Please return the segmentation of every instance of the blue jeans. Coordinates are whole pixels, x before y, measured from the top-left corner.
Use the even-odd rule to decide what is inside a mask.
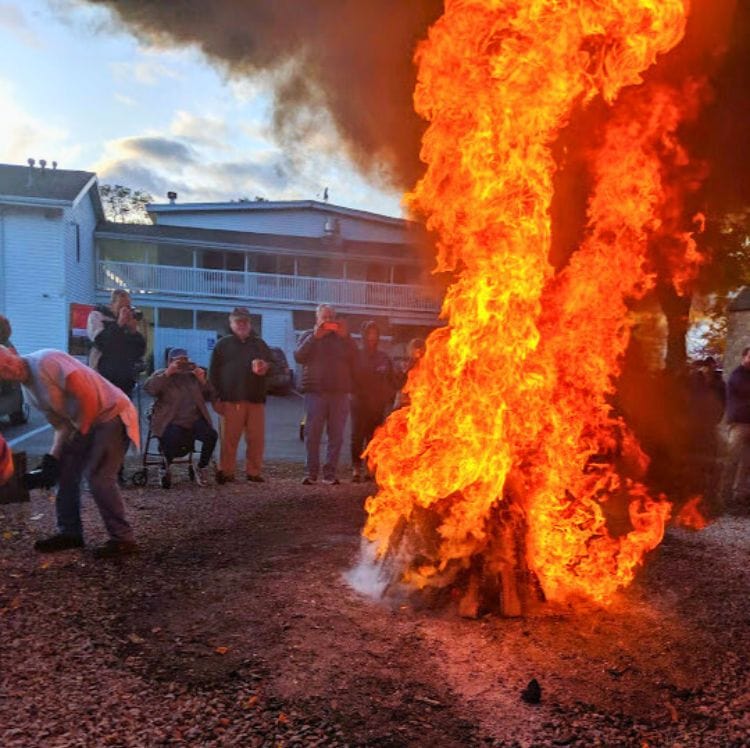
[[[77,433],[63,446],[60,456],[60,475],[56,503],[58,532],[83,538],[83,531],[80,514],[80,486],[83,476],[87,478],[91,492],[108,533],[113,540],[133,541],[133,531],[125,517],[124,505],[117,481],[117,474],[125,455],[127,440],[124,425],[117,416],[111,421],[93,426],[86,436]]]
[[[323,479],[334,479],[343,442],[344,431],[349,411],[349,395],[345,393],[305,393],[306,414],[305,431],[305,439],[307,459],[306,467],[308,476],[316,479],[320,470],[320,444],[324,426],[327,432],[327,443],[326,460],[323,466]]]

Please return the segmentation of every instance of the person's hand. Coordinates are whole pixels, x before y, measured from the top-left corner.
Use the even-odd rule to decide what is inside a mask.
[[[211,403],[214,410],[217,414],[221,415],[225,415],[225,403],[217,398]]]
[[[337,320],[337,324],[336,333],[338,336],[343,338],[348,336],[349,333],[347,323],[343,320]]]
[[[132,331],[135,331],[137,327],[137,321],[133,316],[131,306],[123,306],[119,308],[117,323],[120,327],[126,327]]]
[[[331,332],[331,331],[325,328],[326,323],[319,323],[315,325],[314,332],[314,336],[316,339],[320,339]]]
[[[252,363],[252,369],[253,373],[259,376],[265,376],[267,373],[270,367],[269,363],[267,361],[260,359],[254,359]]]
[[[170,362],[165,371],[166,376],[171,376],[181,371],[179,359],[176,359]]]
[[[204,369],[197,366],[191,371],[201,384],[205,384],[206,380],[206,373]]]

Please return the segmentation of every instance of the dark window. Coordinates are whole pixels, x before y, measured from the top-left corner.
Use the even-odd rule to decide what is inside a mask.
[[[209,250],[201,250],[198,262],[198,266],[205,269],[223,269],[224,258],[223,253],[219,251]]]
[[[76,223],[74,224],[75,238],[76,260],[79,264],[81,259],[80,232],[80,225]]]
[[[380,263],[376,264],[372,263],[367,266],[367,276],[366,281],[371,282],[385,283],[389,282],[389,276],[390,266]]]
[[[206,311],[197,311],[196,320],[196,325],[197,329],[208,330],[214,331],[221,336],[228,334],[230,331],[229,325],[228,312]]]
[[[161,265],[184,266],[193,266],[193,252],[191,248],[178,246],[164,245],[158,245],[157,260],[157,264]]]
[[[273,274],[277,274],[277,259],[275,255],[259,254],[257,257],[256,272],[262,273]]]
[[[226,255],[226,269],[232,271],[244,271],[245,267],[245,257],[244,253],[236,252],[228,252]]]
[[[416,284],[419,282],[420,270],[414,266],[402,265],[395,265],[393,269],[393,282],[396,284]]]
[[[193,329],[193,311],[190,309],[168,308],[159,308],[158,313],[158,317],[159,327],[175,328],[182,329]]]
[[[293,257],[285,256],[278,256],[278,268],[277,272],[280,274],[289,275],[295,275],[295,266]]]

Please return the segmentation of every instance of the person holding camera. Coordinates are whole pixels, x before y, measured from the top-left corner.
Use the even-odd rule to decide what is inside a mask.
[[[155,398],[151,420],[151,430],[159,439],[165,463],[160,476],[162,488],[171,487],[170,463],[187,449],[191,451],[196,440],[202,444],[195,480],[200,487],[208,483],[208,466],[218,439],[218,433],[212,426],[211,417],[205,404],[212,399],[212,389],[207,379],[205,370],[190,361],[186,349],[173,347],[170,351],[168,366],[153,373],[145,382],[144,389]]]
[[[244,433],[246,449],[246,479],[251,482],[265,482],[261,474],[264,447],[266,386],[265,377],[269,370],[272,354],[266,343],[253,331],[250,312],[247,307],[236,307],[229,315],[231,334],[219,339],[212,352],[209,369],[209,378],[216,397],[213,403],[214,410],[220,415],[220,452],[219,469],[216,476],[217,482],[221,484],[234,481],[237,449],[241,437]]]
[[[134,406],[124,393],[90,368],[64,352],[46,349],[21,357],[0,345],[0,378],[20,382],[30,403],[42,413],[55,430],[50,452],[43,457],[41,467],[23,477],[29,488],[58,486],[56,498],[57,533],[34,544],[39,552],[52,552],[84,547],[80,510],[81,480],[85,476],[110,538],[104,546],[94,549],[94,556],[102,558],[132,553],[137,550],[132,529],[127,520],[117,481],[117,470],[122,462],[128,437],[138,446],[139,441],[138,420]]]
[[[324,483],[335,486],[339,483],[336,474],[349,408],[349,394],[352,390],[357,357],[357,348],[343,320],[337,320],[335,308],[327,304],[320,304],[316,311],[316,323],[314,328],[302,334],[294,354],[295,360],[303,366],[301,388],[305,398],[305,417],[306,475],[302,482],[305,486],[316,483],[320,469],[320,443],[324,427],[327,432],[328,443],[326,457],[322,470]]]
[[[142,318],[142,313],[132,306],[130,294],[125,290],[116,288],[111,295],[111,302],[109,306],[99,306],[89,314],[87,321],[87,334],[93,345],[89,360],[90,366],[124,392],[128,397],[132,396],[137,377],[137,368],[146,352],[146,339],[137,327]]]

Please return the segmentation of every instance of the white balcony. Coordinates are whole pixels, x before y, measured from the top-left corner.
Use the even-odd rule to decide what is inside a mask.
[[[438,313],[440,302],[434,289],[425,286],[385,284],[362,281],[204,269],[200,268],[144,264],[103,260],[97,263],[97,287],[102,290],[125,288],[134,293],[143,292],[178,297],[191,297],[239,299],[246,301],[277,302],[286,305],[328,303],[344,308],[379,309],[393,311]]]

